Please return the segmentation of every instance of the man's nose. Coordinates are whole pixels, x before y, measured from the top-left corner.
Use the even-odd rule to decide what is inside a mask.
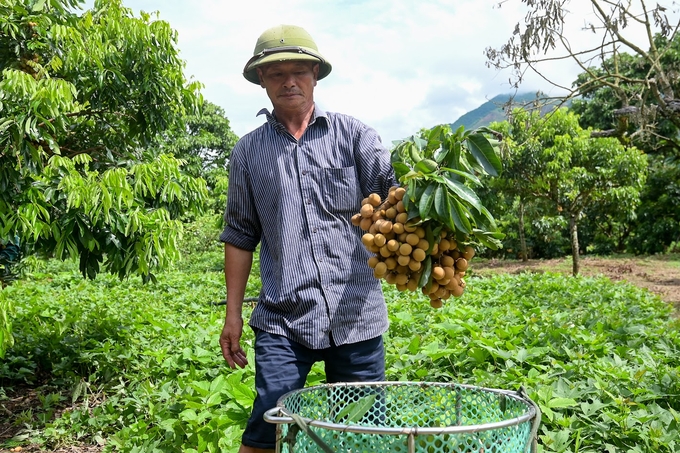
[[[288,88],[292,87],[296,85],[295,77],[293,73],[289,73],[285,75],[284,80],[284,86]]]

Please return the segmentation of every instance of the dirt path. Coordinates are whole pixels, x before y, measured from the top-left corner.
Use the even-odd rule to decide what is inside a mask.
[[[680,311],[680,255],[669,255],[667,256],[637,257],[582,257],[580,263],[580,274],[586,276],[603,276],[615,281],[620,281],[624,280],[636,286],[645,288],[657,295],[663,300],[672,304]],[[472,260],[471,266],[476,274],[482,276],[489,273],[556,272],[571,276],[572,270],[572,261],[571,257],[564,259],[538,260],[530,260],[526,263],[515,260]]]

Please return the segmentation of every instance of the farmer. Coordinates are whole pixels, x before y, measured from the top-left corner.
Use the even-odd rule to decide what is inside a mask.
[[[255,382],[257,395],[239,452],[273,452],[275,447],[275,425],[263,421],[263,413],[274,406],[284,393],[303,387],[312,364],[324,360],[327,382],[382,381],[385,375],[384,354],[382,335],[388,327],[387,311],[380,284],[367,264],[369,256],[360,239],[361,231],[350,223],[350,217],[359,211],[362,199],[375,192],[384,198],[395,181],[387,149],[382,144],[376,131],[351,116],[323,111],[315,104],[313,94],[317,82],[330,74],[332,66],[319,52],[311,36],[302,27],[281,24],[265,31],[257,41],[253,56],[244,67],[243,75],[248,81],[265,88],[274,110],[262,109],[257,115],[265,115],[266,123],[241,138],[234,148],[230,160],[230,179],[225,220],[227,225],[219,238],[225,245],[225,276],[227,292],[226,318],[220,338],[222,353],[230,367],[244,367],[248,364],[241,342],[243,327],[242,304],[255,249],[260,244],[260,270],[262,286],[258,302],[248,321],[255,334]]]

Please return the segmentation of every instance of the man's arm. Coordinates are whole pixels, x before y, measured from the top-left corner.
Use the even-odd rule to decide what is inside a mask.
[[[227,292],[227,298],[225,322],[219,341],[225,359],[231,368],[238,366],[242,368],[248,364],[246,355],[240,344],[243,328],[242,308],[245,291],[250,271],[252,266],[253,252],[238,248],[225,242],[225,280]]]

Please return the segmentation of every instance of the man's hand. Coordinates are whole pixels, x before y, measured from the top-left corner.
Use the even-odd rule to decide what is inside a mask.
[[[240,339],[242,335],[243,327],[243,320],[239,317],[233,317],[227,316],[219,341],[224,359],[226,360],[229,366],[233,369],[237,366],[244,368],[248,363],[245,352],[240,345]]]

